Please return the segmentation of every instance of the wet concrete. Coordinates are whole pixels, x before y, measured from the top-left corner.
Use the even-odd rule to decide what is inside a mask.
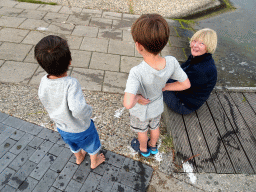
[[[255,74],[256,70],[256,58],[255,54],[256,48],[256,15],[255,11],[256,5],[255,0],[231,0],[231,3],[237,8],[234,11],[228,12],[206,19],[199,21],[194,27],[197,29],[210,28],[216,31],[218,35],[218,45],[214,58],[217,66],[218,74],[218,79],[217,86],[242,87],[256,87],[256,78]]]

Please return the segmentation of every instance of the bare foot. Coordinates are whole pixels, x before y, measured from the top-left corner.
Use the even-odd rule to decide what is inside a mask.
[[[81,150],[79,155],[77,156],[76,157],[76,164],[78,164],[78,165],[82,163],[85,157],[86,153],[84,150]]]
[[[94,169],[98,166],[105,161],[105,157],[103,153],[99,154],[97,154],[97,155],[94,162],[91,162],[91,169]]]

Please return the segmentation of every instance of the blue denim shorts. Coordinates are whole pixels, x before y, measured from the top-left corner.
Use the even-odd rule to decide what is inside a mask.
[[[82,149],[88,153],[89,155],[93,155],[97,153],[98,153],[101,148],[101,144],[99,138],[99,136],[96,129],[93,121],[91,119],[91,123],[89,128],[83,132],[79,133],[71,133],[63,131],[58,128],[57,129],[61,136],[64,142],[68,144],[72,152],[75,153],[79,152]]]

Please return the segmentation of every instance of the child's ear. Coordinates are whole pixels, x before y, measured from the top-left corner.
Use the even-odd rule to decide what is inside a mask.
[[[140,43],[136,42],[135,44],[138,51],[139,52],[143,51],[143,47],[144,48]]]
[[[71,64],[71,59],[69,65],[70,67]]]

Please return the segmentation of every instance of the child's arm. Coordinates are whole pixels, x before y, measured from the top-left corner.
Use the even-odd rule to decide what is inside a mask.
[[[185,81],[181,82],[177,81],[173,83],[167,83],[165,86],[162,90],[163,91],[180,91],[185,90],[191,87],[191,85],[189,80],[188,77]]]
[[[125,91],[123,104],[126,109],[130,109],[133,108],[138,101],[140,99],[144,101],[146,100],[143,96],[139,95],[136,95],[126,92]],[[149,99],[148,101],[150,102]]]
[[[86,103],[81,87],[78,81],[75,81],[74,84],[69,87],[68,94],[68,106],[74,117],[78,119],[85,119],[85,120],[91,117],[92,115],[92,107]]]

